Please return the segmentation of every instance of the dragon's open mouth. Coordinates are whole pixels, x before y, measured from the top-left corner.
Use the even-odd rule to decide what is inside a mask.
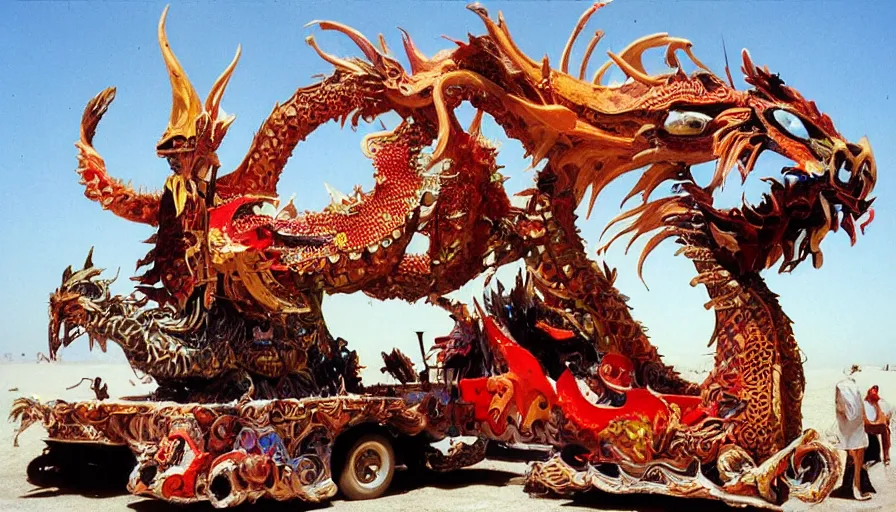
[[[86,333],[86,330],[79,326],[64,320],[49,323],[49,330],[48,334],[49,342],[49,355],[50,359],[55,360],[58,352],[61,348],[69,346],[72,342]]]
[[[724,208],[717,205],[713,194],[722,183],[727,172],[723,163],[718,166],[712,183],[706,187],[698,185],[688,167],[665,174],[645,188],[650,179],[640,181],[629,197],[646,190],[646,195],[665,179],[674,179],[673,195],[644,203],[618,216],[610,222],[608,229],[622,221],[633,219],[630,225],[618,232],[601,250],[605,249],[620,237],[633,232],[629,246],[639,237],[655,230],[661,230],[646,245],[639,264],[639,271],[647,255],[665,239],[702,233],[720,264],[739,274],[769,268],[780,262],[779,272],[788,272],[810,256],[816,269],[824,263],[820,244],[829,232],[843,229],[855,244],[858,229],[861,233],[874,217],[871,194],[876,181],[876,167],[870,148],[864,138],[859,144],[832,151],[825,166],[792,165],[781,168],[781,178],[767,177],[761,179],[770,186],[758,204],[752,205],[744,199],[740,206]],[[751,173],[759,152],[742,147],[743,152],[733,162],[739,164],[744,177]],[[722,160],[733,161],[723,155]]]
[[[106,344],[105,340],[90,335],[80,321],[75,319],[61,320],[49,323],[49,356],[51,360],[56,360],[57,353],[62,347],[67,347],[76,340],[84,335],[88,335],[89,343],[89,349],[93,350],[95,344],[99,345],[100,349],[104,352],[106,351]]]
[[[710,232],[720,248],[732,254],[739,264],[741,270],[768,268],[781,261],[780,272],[790,271],[811,255],[814,267],[819,268],[823,262],[820,244],[828,233],[843,229],[855,244],[857,227],[862,233],[874,217],[870,195],[875,183],[876,173],[873,160],[865,144],[850,149],[853,155],[837,152],[830,158],[824,169],[811,172],[796,166],[782,167],[780,180],[773,177],[761,178],[770,187],[757,205],[751,205],[745,199],[740,207],[728,209],[714,208],[711,200],[704,200],[705,194],[693,193],[694,205],[708,223]]]

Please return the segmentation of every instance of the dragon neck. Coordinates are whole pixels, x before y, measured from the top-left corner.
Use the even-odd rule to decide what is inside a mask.
[[[542,291],[548,304],[559,309],[585,309],[582,325],[587,336],[592,339],[600,352],[618,352],[626,355],[634,362],[640,383],[657,391],[669,393],[692,394],[697,393],[697,386],[684,380],[669,366],[664,364],[656,349],[650,342],[641,324],[633,318],[625,296],[614,287],[615,272],[605,266],[603,270],[587,257],[583,241],[577,234],[574,196],[568,194],[538,194],[534,196],[529,220],[543,228],[543,233],[533,241],[535,248],[527,259],[527,265],[535,277],[536,286]]]
[[[715,327],[711,341],[716,343],[715,367],[703,385],[703,391],[712,401],[726,395],[735,397],[746,406],[735,420],[740,423],[737,433],[739,445],[749,450],[759,462],[782,448],[802,432],[800,409],[804,384],[803,371],[790,321],[758,272],[751,272],[735,276],[721,266],[709,249],[689,244],[682,252],[693,261],[698,274],[691,284],[704,284],[710,297],[706,307],[715,310]],[[756,426],[768,426],[761,430]]]
[[[98,342],[102,345],[111,342],[121,347],[128,361],[138,360],[145,356],[145,348],[138,342],[137,337],[142,330],[137,328],[137,322],[133,319],[136,308],[128,302],[128,298],[117,295],[94,302],[94,306],[87,314],[87,320],[83,326],[87,334],[94,342]]]

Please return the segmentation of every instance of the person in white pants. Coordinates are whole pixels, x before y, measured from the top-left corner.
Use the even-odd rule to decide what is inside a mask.
[[[865,431],[865,416],[863,396],[853,376],[860,370],[857,364],[846,370],[846,377],[836,384],[836,405],[837,419],[840,435],[840,448],[846,450],[849,457],[851,457],[855,468],[853,475],[853,494],[856,500],[868,500],[872,496],[861,492],[860,477],[863,466],[864,451],[868,444],[868,437]]]

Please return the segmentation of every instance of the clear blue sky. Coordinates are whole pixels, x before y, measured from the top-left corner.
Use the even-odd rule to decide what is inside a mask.
[[[0,120],[3,180],[0,195],[0,353],[26,354],[28,360],[46,349],[47,299],[68,264],[80,265],[91,244],[96,246],[95,262],[111,271],[123,267],[115,292],[130,292],[133,265],[149,247],[140,243],[152,231],[113,216],[85,198],[77,182],[75,150],[80,115],[87,100],[107,86],[117,86],[119,95],[99,128],[95,143],[113,175],[158,189],[170,170],[154,153],[154,146],[166,126],[170,104],[169,86],[156,41],[156,24],[165,4],[156,2],[48,2],[3,2],[0,6]],[[724,1],[685,2],[618,0],[595,16],[572,56],[576,67],[588,37],[597,27],[607,31],[590,69],[600,66],[607,49],[619,50],[637,37],[660,31],[693,40],[698,57],[720,74],[725,71],[720,39],[724,36],[738,83],[739,49],[748,47],[757,63],[767,65],[833,117],[840,131],[853,141],[867,134],[875,150],[879,169],[877,219],[853,249],[841,232],[824,240],[825,266],[819,272],[806,265],[789,275],[768,274],[769,283],[794,321],[797,338],[813,366],[896,361],[892,331],[894,222],[892,173],[896,110],[889,96],[894,82],[894,2]],[[463,2],[393,2],[304,2],[174,3],[168,16],[170,43],[202,97],[242,43],[243,55],[223,101],[223,109],[238,116],[219,153],[225,171],[238,165],[255,131],[275,104],[329,68],[303,41],[313,32],[323,48],[338,55],[359,54],[344,37],[303,27],[309,20],[328,19],[350,24],[373,39],[382,31],[394,50],[400,49],[398,25],[408,30],[426,54],[452,46],[439,35],[461,39],[485,30]],[[688,286],[694,268],[667,244],[654,253],[645,270],[649,293],[635,277],[636,255],[623,256],[620,245],[607,260],[620,271],[619,285],[660,350],[674,361],[687,361],[705,353],[714,317],[702,308],[706,291]],[[380,366],[379,351],[400,345],[417,360],[413,331],[425,329],[427,342],[450,329],[450,322],[441,311],[422,304],[380,303],[358,295],[327,298],[325,310],[332,331],[347,338],[375,377]],[[357,149],[361,136],[333,125],[314,133],[295,153],[279,186],[285,199],[295,192],[300,209],[319,209],[327,200],[323,180],[345,191],[357,183],[372,187],[371,168]],[[588,2],[485,2],[493,18],[501,9],[519,45],[536,59],[547,53],[556,63],[571,29]],[[507,142],[492,124],[485,134],[500,141],[511,191],[527,188],[533,180],[516,142]],[[605,222],[614,214],[630,180],[608,189],[591,219],[581,221],[582,233],[594,248]],[[62,354],[68,360],[88,357],[84,340]],[[771,159],[756,172],[777,176],[781,162]],[[466,300],[482,289],[480,281],[457,294]],[[739,195],[739,184],[729,183],[730,196]],[[755,193],[759,186],[751,179],[748,192]],[[121,357],[112,351],[105,359]]]

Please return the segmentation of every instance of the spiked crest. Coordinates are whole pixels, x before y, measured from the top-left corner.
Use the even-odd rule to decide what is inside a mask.
[[[221,123],[225,129],[234,120],[232,115],[219,120],[220,105],[224,91],[232,75],[241,54],[241,48],[238,47],[233,60],[215,82],[203,105],[196,91],[170,46],[165,29],[168,7],[166,6],[159,21],[158,30],[158,40],[172,88],[172,107],[168,125],[158,145],[159,151],[176,149],[174,141],[178,139],[185,141],[195,138],[197,134],[196,120],[203,114],[207,114],[213,123]]]

